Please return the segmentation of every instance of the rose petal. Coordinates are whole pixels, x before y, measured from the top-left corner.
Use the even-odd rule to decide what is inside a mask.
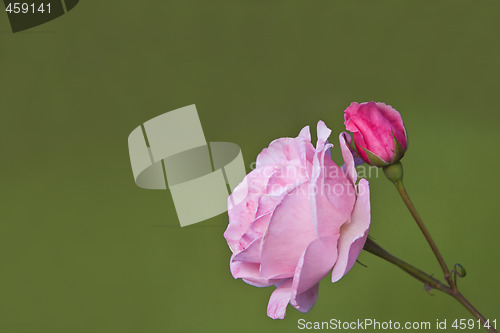
[[[263,149],[261,153],[257,156],[256,167],[258,169],[268,166],[277,167],[279,166],[294,165],[301,166],[301,150],[299,146],[309,142],[296,138],[280,138],[271,142],[268,148]]]
[[[352,184],[356,184],[357,178],[357,173],[355,168],[355,164],[352,152],[347,143],[346,140],[350,140],[350,135],[346,132],[344,132],[339,135],[339,140],[342,154],[345,165],[345,173],[352,183]]]
[[[291,297],[292,280],[291,278],[286,280],[278,286],[275,290],[271,295],[268,305],[267,310],[267,314],[270,318],[275,319],[284,319],[286,313],[286,309]]]
[[[306,170],[303,166],[289,165],[280,167],[270,178],[267,184],[266,193],[271,195],[278,196],[308,179],[307,176]]]
[[[310,143],[311,139],[310,128],[309,126],[305,126],[300,132],[298,136],[298,138],[303,139],[301,140],[309,141]]]
[[[391,130],[391,123],[381,113],[374,102],[370,102],[361,106],[357,114],[351,118],[351,121],[355,123],[363,137],[364,141],[366,144],[365,148],[373,152],[386,162],[390,162],[392,159],[394,147],[394,142]]]
[[[294,275],[292,289],[292,306],[297,295],[304,292],[320,282],[322,278],[324,278],[333,267],[337,259],[337,244],[338,236],[334,237],[330,237],[318,238],[310,243],[300,259]],[[295,307],[299,308],[300,304]]]
[[[269,223],[271,215],[271,212],[267,212],[269,213],[259,216],[254,222],[252,222],[245,233],[240,240],[240,244],[244,249],[257,238],[261,238],[265,232]],[[239,252],[236,250],[235,254]]]
[[[342,171],[331,159],[326,153],[332,145],[325,143],[331,131],[321,121],[318,124],[318,146],[315,153],[312,170],[310,196],[312,220],[318,237],[331,236],[338,235],[340,227],[350,217],[351,211],[355,201],[355,191],[353,186]]]
[[[287,307],[290,302],[292,293],[292,277],[282,282],[272,294],[268,303],[267,314],[271,319],[284,319]],[[295,307],[302,312],[307,312],[312,309],[312,308],[316,302],[318,295],[319,283],[318,283],[307,290],[297,295],[294,301]]]
[[[324,122],[320,120],[317,125],[317,134],[318,138],[316,147],[317,151],[318,149],[322,150],[324,145],[326,144],[329,137],[332,131],[328,128]]]
[[[253,263],[260,263],[260,253],[262,237],[259,237],[254,240],[242,251],[233,255],[232,261],[241,261]]]
[[[350,120],[358,111],[360,104],[356,102],[352,102],[349,107],[348,106],[344,112],[344,120],[345,118],[344,125],[345,125],[347,130],[353,132],[357,132],[358,130],[357,126],[351,121]]]
[[[317,300],[318,296],[319,287],[319,283],[318,283],[307,290],[295,296],[295,298],[292,304],[296,309],[304,313],[310,311],[313,307]]]
[[[367,237],[370,224],[370,210],[369,187],[367,179],[361,179],[358,185],[358,190],[359,194],[351,216],[350,222],[343,225],[340,232],[340,236],[338,242],[338,258],[332,273],[332,282],[336,282],[351,269],[360,253],[361,252]]]
[[[280,283],[284,279],[274,278],[264,278],[260,277],[259,272],[260,265],[256,263],[252,263],[240,261],[235,261],[231,260],[230,267],[231,273],[235,279],[241,278],[248,284],[258,287],[265,287],[273,285]]]
[[[365,142],[363,135],[359,132],[353,132],[354,142],[357,150],[359,154],[364,161],[369,162],[369,159],[367,154],[363,148],[367,148],[367,144]]]
[[[377,102],[376,104],[381,113],[388,119],[391,124],[393,128],[393,132],[397,139],[400,143],[402,145],[403,149],[407,149],[407,144],[406,131],[403,122],[401,114],[395,109],[391,106],[381,102]]]
[[[228,211],[229,223],[224,235],[227,242],[233,252],[238,252],[244,249],[240,244],[240,239],[255,219],[258,205],[258,200],[265,192],[268,179],[264,175],[262,169],[255,169],[246,176],[244,181],[237,186],[229,198],[228,201],[229,210]],[[234,196],[245,197],[236,205],[231,207],[231,198]]]
[[[315,189],[317,194],[311,196],[310,200],[313,213],[314,223],[318,237],[333,236],[338,234],[341,226],[349,219],[356,199],[356,195],[354,186],[348,179],[338,166],[326,157],[323,167],[324,172],[322,178],[318,179]]]
[[[313,227],[309,199],[309,183],[304,183],[289,193],[277,207],[272,216],[267,230],[262,243],[261,256],[261,274],[263,277],[281,274],[293,276],[297,264],[303,252],[309,243],[316,238],[316,233]]]

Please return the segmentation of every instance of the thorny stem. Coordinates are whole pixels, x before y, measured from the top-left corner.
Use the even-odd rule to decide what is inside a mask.
[[[418,280],[424,283],[427,289],[433,288],[441,291],[453,297],[459,302],[473,315],[482,322],[482,327],[491,333],[498,333],[496,329],[490,325],[490,327],[485,326],[487,322],[486,318],[459,292],[456,286],[452,288],[450,284],[447,285],[439,280],[431,276],[411,265],[389,253],[372,240],[373,239],[368,238],[364,246],[364,250],[373,254],[397,266]]]
[[[396,188],[421,231],[426,239],[439,263],[444,274],[445,279],[454,291],[457,288],[455,283],[451,276],[450,272],[439,250],[430,233],[423,222],[416,209],[409,197],[404,186],[402,180],[396,184]]]
[[[403,168],[401,163],[397,162],[384,168],[384,172],[388,179],[393,182],[397,190],[407,207],[427,241],[440,265],[446,281],[453,291],[457,289],[455,281],[452,278],[449,270],[444,259],[441,254],[431,235],[408,195],[403,183]]]

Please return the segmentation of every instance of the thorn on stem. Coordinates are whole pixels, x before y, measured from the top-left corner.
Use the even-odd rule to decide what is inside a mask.
[[[368,266],[362,263],[357,259],[356,262],[366,268],[368,267]]]
[[[432,287],[430,285],[426,283],[424,286],[424,289],[429,295],[434,296],[434,294],[432,292]]]

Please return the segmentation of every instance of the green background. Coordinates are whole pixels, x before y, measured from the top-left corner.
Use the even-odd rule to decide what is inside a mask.
[[[228,222],[226,213],[191,227],[180,228],[169,191],[142,190],[135,185],[128,155],[127,136],[137,125],[159,114],[196,103],[207,140],[236,142],[242,149],[247,170],[262,148],[277,137],[296,136],[301,128],[322,119],[332,128],[335,160],[340,162],[337,136],[343,129],[343,110],[352,101],[385,101],[401,111],[410,139],[410,148],[403,160],[408,190],[449,264],[460,262],[469,273],[460,283],[461,290],[486,317],[500,320],[498,193],[498,154],[500,51],[498,40],[500,5],[499,1],[292,1],[124,1],[82,1],[69,13],[36,28],[12,34],[5,13],[0,14],[0,145],[1,149],[0,234],[0,333],[35,332],[298,332],[297,319],[326,321],[333,317],[344,321],[371,318],[381,321],[430,321],[471,317],[459,303],[444,294],[426,295],[423,285],[391,265],[365,252],[358,259],[369,268],[356,265],[349,274],[336,284],[323,280],[317,305],[305,315],[289,307],[285,321],[273,321],[266,316],[267,302],[273,288],[255,288],[231,277],[229,266],[230,251],[222,235]],[[440,278],[439,266],[391,184],[381,176],[370,178],[372,197],[372,235],[384,248]]]

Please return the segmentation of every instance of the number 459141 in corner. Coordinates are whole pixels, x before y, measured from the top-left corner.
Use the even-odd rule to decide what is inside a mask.
[[[50,14],[51,12],[51,4],[49,3],[41,3],[40,5],[32,3],[9,3],[6,8],[6,12],[10,13],[11,14],[22,14],[31,13],[31,14],[42,13],[40,14],[46,13]]]
[[[497,323],[496,319],[492,320],[487,320],[483,325],[479,319],[476,320],[472,319],[455,319],[452,325],[452,327],[458,330],[463,330],[468,329],[470,330],[475,328],[478,329],[484,328],[488,329],[492,328],[496,329]]]

